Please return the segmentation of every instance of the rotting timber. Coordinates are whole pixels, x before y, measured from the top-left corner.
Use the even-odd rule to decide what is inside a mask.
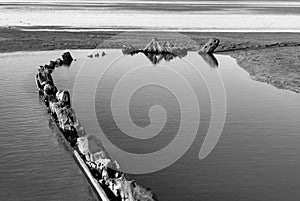
[[[49,114],[52,126],[56,128],[59,134],[68,148],[71,152],[76,162],[84,174],[98,199],[104,201],[156,201],[158,200],[154,193],[148,188],[146,188],[129,179],[121,170],[117,162],[111,159],[103,147],[100,140],[96,136],[87,134],[77,118],[75,113],[71,106],[71,100],[70,93],[65,90],[58,90],[54,84],[52,73],[55,69],[57,67],[64,65],[70,65],[73,60],[72,55],[68,52],[63,54],[63,59],[58,59],[38,68],[38,71],[35,78],[40,97],[43,101]]]

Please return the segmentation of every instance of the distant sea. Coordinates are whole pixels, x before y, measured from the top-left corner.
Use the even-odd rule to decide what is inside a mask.
[[[300,1],[201,1],[197,0],[181,1],[177,0],[173,1],[167,0],[160,1],[156,0],[108,0],[104,1],[88,0],[83,1],[65,0],[56,1],[44,0],[34,0],[25,1],[16,0],[12,1],[0,1],[0,26],[9,27],[20,26],[26,30],[63,30],[68,31],[107,30],[111,31],[118,30],[154,30],[169,31],[224,32],[238,31],[247,32],[300,32]]]

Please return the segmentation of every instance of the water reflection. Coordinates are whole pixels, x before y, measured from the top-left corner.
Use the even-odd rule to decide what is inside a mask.
[[[214,56],[213,54],[203,54],[199,53],[199,54],[208,65],[212,68],[217,68],[218,66],[218,61]]]
[[[162,44],[156,39],[158,38],[154,38],[142,49],[140,49],[129,44],[125,45],[123,45],[123,47],[122,51],[124,55],[128,55],[128,54],[132,56],[136,54],[141,53],[145,55],[151,62],[151,63],[155,65],[160,63],[163,59],[164,60],[168,62],[172,60],[177,57],[182,58],[188,55],[188,50],[185,48],[180,48],[176,47],[171,43],[170,42],[166,42]],[[210,53],[205,53],[204,51],[200,51],[199,54],[208,65],[213,68],[217,68],[218,66],[218,62],[216,58]],[[213,40],[214,43],[216,41],[214,40]],[[218,45],[217,43],[216,46]]]
[[[146,52],[144,52],[144,55],[150,60],[152,64],[157,64],[161,61],[164,60],[169,62],[170,61],[177,57],[177,55],[170,53],[162,53],[158,54]]]
[[[125,54],[129,54],[132,56],[133,56],[140,53],[144,54],[151,62],[151,63],[155,65],[160,63],[163,60],[168,62],[178,57],[179,58],[184,58],[188,53],[188,51],[186,50],[181,50],[173,53],[165,52],[159,53],[155,52],[141,51],[137,51],[129,53],[123,53]],[[212,68],[218,68],[218,61],[213,54],[209,54],[203,53],[204,54],[199,53],[199,54],[208,65]]]
[[[132,56],[133,56],[140,53],[144,54],[150,61],[151,63],[155,65],[161,63],[159,62],[163,61],[163,60],[168,62],[172,60],[177,57],[182,58],[186,56],[188,52],[188,51],[184,49],[185,50],[180,50],[173,53],[169,52],[163,52],[149,51],[137,50],[139,51],[125,52],[123,50],[123,54],[128,54]]]
[[[127,54],[131,54],[129,55],[133,56],[140,53],[144,54],[151,62],[153,64],[158,64],[163,60],[168,62],[178,57],[179,58],[184,58],[188,53],[188,51],[186,50],[181,50],[174,53],[165,52],[161,53],[153,52],[139,51],[128,53]],[[208,65],[213,68],[217,68],[219,64],[218,65],[218,61],[213,54],[200,54],[199,52],[199,54]],[[125,54],[127,53],[123,53]]]

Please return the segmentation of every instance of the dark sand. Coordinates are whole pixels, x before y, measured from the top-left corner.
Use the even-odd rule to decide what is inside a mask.
[[[59,49],[63,50],[78,49],[111,48],[122,48],[122,44],[131,44],[138,47],[142,47],[146,45],[154,35],[161,41],[168,40],[178,46],[186,47],[190,50],[198,50],[201,45],[205,44],[209,38],[217,37],[221,42],[215,53],[230,55],[236,59],[238,64],[248,72],[253,79],[271,84],[277,88],[286,89],[300,93],[300,34],[294,33],[183,33],[184,38],[178,38],[178,35],[167,33],[152,33],[148,32],[141,34],[141,32],[118,35],[121,33],[115,32],[61,32],[53,31],[49,32],[43,31],[36,32],[32,31],[28,32],[19,30],[18,28],[0,28],[0,52],[29,51],[54,50]],[[196,42],[191,44],[189,38]],[[185,41],[184,36],[189,39]],[[109,40],[112,36],[114,40]]]

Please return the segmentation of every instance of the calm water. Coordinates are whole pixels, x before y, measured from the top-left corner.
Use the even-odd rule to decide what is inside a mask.
[[[227,98],[227,118],[221,138],[212,153],[202,161],[198,159],[199,150],[208,127],[211,112],[209,94],[201,78],[189,65],[185,65],[177,58],[169,62],[162,61],[159,65],[171,67],[189,82],[198,99],[201,113],[198,134],[191,147],[182,158],[168,168],[154,173],[130,176],[143,185],[151,187],[162,201],[200,200],[240,200],[244,201],[263,200],[298,200],[300,194],[299,189],[300,145],[300,95],[291,92],[277,89],[266,84],[253,81],[245,71],[236,64],[235,60],[228,56],[216,55],[220,68],[210,68],[197,53],[189,53],[184,59],[194,64],[195,68],[200,71],[203,76],[219,72],[224,82]],[[94,200],[92,192],[80,170],[54,130],[49,127],[49,119],[43,105],[39,100],[34,81],[36,67],[60,56],[62,51],[50,51],[48,52],[27,52],[0,54],[1,71],[0,76],[0,134],[0,196],[2,200]],[[129,106],[132,119],[140,128],[151,124],[148,114],[149,108],[154,105],[161,105],[166,111],[167,117],[166,124],[161,133],[145,143],[140,143],[125,136],[118,128],[113,120],[109,105],[112,91],[120,79],[128,72],[134,72],[138,63],[145,64],[145,72],[160,72],[160,66],[155,66],[143,55],[121,57],[121,62],[116,62],[108,69],[99,83],[96,93],[96,106],[88,105],[84,99],[74,108],[86,130],[93,130],[89,123],[93,117],[80,118],[86,107],[94,107],[103,130],[114,144],[128,151],[138,153],[147,153],[159,150],[171,142],[179,127],[180,106],[176,98],[168,89],[157,86],[145,86],[135,92]],[[73,50],[72,54],[77,60],[69,67],[62,67],[54,71],[53,77],[57,87],[72,90],[76,76],[81,67],[87,69],[89,73],[82,75],[83,80],[78,91],[84,92],[92,79],[98,76],[95,72],[122,55],[121,50],[106,50],[107,56],[96,58],[86,58],[90,51]],[[136,72],[135,77],[147,79],[147,73]],[[126,159],[119,160],[121,167],[127,166]],[[170,75],[162,74],[166,80],[170,79]],[[154,121],[163,117],[153,115]]]
[[[101,30],[126,30],[131,29],[154,30],[199,31],[214,31],[218,32],[223,31],[254,31],[263,32],[267,31],[280,32],[300,32],[300,17],[299,13],[300,5],[299,1],[232,1],[228,0],[220,1],[202,1],[198,0],[182,1],[178,0],[174,1],[164,0],[165,1],[149,0],[145,0],[97,1],[63,0],[59,1],[45,0],[25,1],[17,0],[15,1],[0,1],[0,26],[24,26],[28,28],[32,26],[42,26],[41,29],[46,29],[50,26],[57,26],[56,29],[63,29],[68,28],[74,30],[84,28],[91,28]]]

